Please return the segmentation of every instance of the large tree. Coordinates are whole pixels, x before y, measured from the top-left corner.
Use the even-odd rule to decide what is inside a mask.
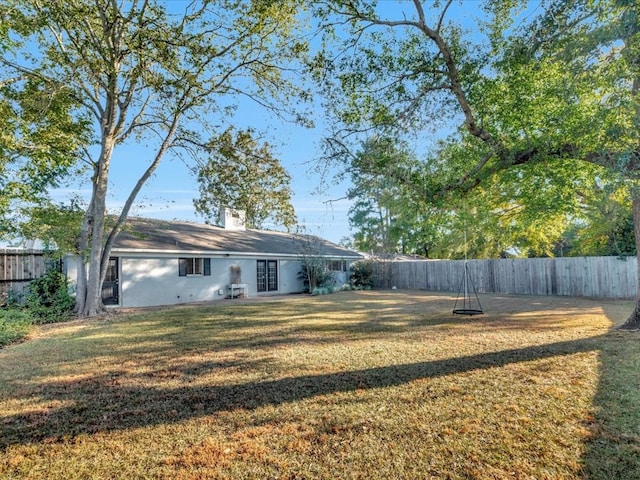
[[[601,179],[602,168],[584,168],[577,171],[569,162],[556,162],[552,165],[529,164],[494,175],[463,196],[448,195],[445,201],[433,202],[428,191],[434,177],[444,173],[429,167],[438,163],[450,165],[456,164],[457,158],[466,149],[450,148],[439,152],[439,159],[422,162],[397,140],[377,138],[369,140],[349,159],[348,170],[352,185],[346,194],[353,202],[350,212],[350,220],[357,247],[367,252],[415,254],[440,258],[497,258],[505,255],[534,256],[551,255],[564,230],[573,222],[582,219],[586,201],[590,201],[596,172]]]
[[[83,221],[79,245],[85,259],[78,275],[77,306],[78,316],[92,316],[102,312],[101,287],[113,243],[123,226],[139,192],[167,155],[176,155],[186,161],[205,152],[209,138],[218,134],[217,126],[230,120],[241,98],[291,118],[285,108],[287,97],[305,98],[308,94],[291,81],[293,62],[306,51],[306,46],[292,37],[298,17],[297,1],[235,0],[172,2],[148,0],[70,0],[63,2],[43,0],[6,0],[1,8],[0,17],[9,29],[9,36],[23,42],[5,50],[1,62],[4,79],[20,76],[29,80],[17,86],[26,93],[30,82],[39,82],[65,92],[75,103],[77,119],[91,119],[91,142],[75,160],[86,165],[90,179],[91,194]],[[114,225],[105,225],[106,203],[112,162],[126,146],[136,142],[145,145],[146,155],[136,162],[145,162],[141,174],[120,211],[116,211]],[[31,159],[31,152],[17,152],[22,158]]]
[[[358,150],[349,159],[347,169],[351,184],[346,196],[352,203],[349,212],[349,221],[354,234],[354,247],[361,251],[369,252],[382,256],[399,253],[420,255],[426,257],[437,256],[442,252],[440,248],[455,216],[452,208],[447,210],[434,208],[418,191],[421,180],[425,175],[424,166],[399,139],[373,137],[366,140]]]
[[[26,204],[31,206],[46,203],[48,189],[59,186],[66,176],[74,171],[75,160],[88,142],[89,127],[85,118],[75,116],[77,103],[67,88],[21,72],[0,81],[0,174],[0,234],[6,237],[19,234],[18,226],[23,213],[21,206]]]
[[[264,228],[267,221],[291,229],[296,223],[295,211],[291,203],[290,175],[273,154],[271,145],[266,142],[259,144],[255,137],[255,132],[249,129],[238,131],[230,128],[209,142],[207,150],[211,152],[204,162],[195,167],[199,185],[200,197],[194,200],[195,210],[204,215],[208,222],[219,223],[221,219],[221,208],[226,207],[245,211],[247,227],[252,228]]]
[[[632,184],[636,241],[640,243],[640,192],[636,184],[640,167],[640,4],[629,0],[561,0],[548,2],[543,10],[527,11],[529,1],[485,1],[481,14],[473,26],[456,23],[454,13],[460,2],[422,2],[418,0],[390,9],[369,0],[319,2],[330,31],[347,24],[351,30],[335,56],[324,52],[315,63],[330,71],[328,93],[341,95],[342,100],[331,99],[337,127],[329,143],[335,156],[363,132],[381,131],[397,135],[407,132],[438,133],[438,129],[455,122],[461,126],[438,150],[443,154],[432,156],[439,174],[431,179],[426,194],[434,198],[469,191],[501,172],[517,171],[526,164],[552,168],[559,162],[587,162],[616,173]],[[626,326],[640,327],[640,290],[637,305]],[[446,152],[463,145],[462,155],[447,157]],[[454,163],[436,163],[441,158],[452,159]]]

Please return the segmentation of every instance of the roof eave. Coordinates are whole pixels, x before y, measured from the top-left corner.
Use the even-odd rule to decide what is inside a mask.
[[[110,251],[114,254],[163,255],[161,256],[174,255],[188,255],[233,257],[256,257],[260,256],[292,258],[298,259],[305,256],[300,254],[269,252],[249,252],[227,251],[208,250],[198,249],[176,249],[172,250],[162,249],[142,249],[115,247]],[[335,254],[321,254],[317,257],[326,258],[331,258],[350,259],[355,260],[363,258],[361,255]]]

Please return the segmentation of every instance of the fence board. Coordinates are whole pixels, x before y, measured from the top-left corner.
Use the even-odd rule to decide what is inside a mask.
[[[0,250],[0,305],[4,304],[9,292],[14,292],[19,295],[23,293],[29,282],[44,275],[47,265],[43,250],[31,249],[24,249],[4,248]]]
[[[637,263],[635,257],[564,257],[557,258],[469,260],[467,264],[473,284],[479,293],[494,293],[567,296],[612,298],[631,298],[635,296],[638,288]],[[379,288],[388,288],[394,286],[401,289],[457,292],[464,272],[464,261],[431,260],[415,261],[385,261],[378,263],[374,280],[374,285]]]

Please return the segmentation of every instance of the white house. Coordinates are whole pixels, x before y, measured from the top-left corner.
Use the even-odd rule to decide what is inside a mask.
[[[298,278],[302,268],[302,260],[309,257],[325,259],[329,268],[335,272],[337,283],[348,283],[348,270],[351,262],[362,258],[359,254],[317,237],[249,229],[244,228],[243,213],[226,210],[222,227],[194,223],[135,218],[131,218],[116,240],[112,250],[102,295],[105,305],[120,307],[154,306],[220,300],[242,294],[248,296],[298,293],[304,291],[303,281]],[[65,262],[67,276],[72,282],[77,276],[78,257],[71,257]]]

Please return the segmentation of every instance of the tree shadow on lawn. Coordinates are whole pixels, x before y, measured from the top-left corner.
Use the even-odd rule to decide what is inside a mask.
[[[640,384],[639,364],[640,332],[611,332],[598,336],[434,361],[420,362],[328,374],[309,375],[231,385],[209,386],[197,385],[199,376],[213,371],[261,369],[268,359],[253,360],[236,357],[232,360],[189,362],[183,368],[172,363],[150,363],[151,370],[134,375],[124,370],[66,381],[54,380],[43,371],[36,389],[16,389],[13,394],[16,401],[24,400],[20,395],[38,395],[48,407],[12,415],[0,416],[0,449],[40,442],[67,441],[81,435],[174,423],[222,412],[282,404],[335,393],[396,386],[418,380],[585,352],[598,351],[600,360],[599,385],[593,403],[595,417],[586,424],[592,434],[586,445],[583,461],[587,478],[640,480],[640,406],[638,399]],[[519,328],[519,322],[508,322],[502,317],[511,317],[510,309],[528,319],[524,322],[530,328],[562,328],[555,325],[556,309],[565,313],[577,307],[573,298],[553,299],[537,305],[535,298],[528,298],[530,305],[523,305],[522,299],[495,296],[486,302],[488,311],[501,309],[505,314],[468,317],[416,315],[412,324],[394,324],[392,304],[364,331],[369,339],[383,334],[390,329],[410,330],[411,326],[430,325],[455,325],[463,331],[468,328]],[[336,338],[322,339],[323,335],[306,338],[307,328],[291,328],[283,324],[280,329],[269,337],[252,339],[256,346],[268,347],[299,342],[333,342]],[[421,295],[413,295],[408,302],[415,311],[444,306],[449,311],[450,297],[420,302]],[[593,300],[592,304],[604,308],[607,317],[622,321],[629,306]],[[97,326],[86,339],[94,351],[114,345],[111,340],[102,336],[103,330]],[[362,327],[338,320],[327,327],[342,338],[352,330],[362,336]],[[235,317],[232,309],[220,328],[243,328],[247,321]],[[148,387],[148,381],[168,379],[175,379],[174,388]],[[222,348],[247,347],[247,339],[232,339],[223,342]],[[342,298],[326,298],[326,308],[331,311],[342,308]],[[194,327],[190,324],[172,334],[179,338]],[[546,311],[543,318],[526,317],[537,309]],[[152,354],[168,346],[154,344],[147,353]],[[87,352],[78,354],[78,359],[91,355],[87,345]],[[194,336],[211,333],[195,329]],[[307,330],[318,333],[320,327],[316,325]],[[369,302],[364,297],[361,306],[364,310]],[[380,300],[379,310],[385,308],[384,298]],[[198,350],[181,353],[197,355]]]
[[[306,375],[275,380],[222,386],[196,386],[184,385],[174,388],[139,387],[123,385],[119,373],[70,381],[53,381],[42,383],[39,389],[44,399],[55,405],[65,405],[60,408],[6,416],[0,422],[0,448],[28,443],[64,441],[79,435],[122,430],[171,423],[236,409],[254,409],[262,406],[283,404],[321,395],[365,389],[396,386],[416,380],[503,366],[510,364],[597,350],[602,342],[600,337],[588,338],[441,360],[388,366],[320,375]],[[202,369],[219,367],[219,365],[200,365]],[[200,371],[195,365],[193,371]]]
[[[552,305],[545,305],[543,314],[536,297],[523,298],[493,296],[482,301],[487,303],[487,315],[469,316],[452,314],[455,297],[425,292],[411,293],[390,291],[386,292],[348,292],[317,298],[312,312],[305,307],[299,315],[289,301],[272,300],[266,309],[263,303],[241,303],[214,307],[179,306],[162,309],[162,318],[156,319],[152,313],[142,311],[140,315],[123,316],[115,315],[105,321],[86,323],[81,335],[73,335],[73,348],[64,354],[65,361],[88,361],[92,357],[99,358],[107,352],[151,358],[156,354],[165,355],[167,351],[175,351],[179,354],[242,349],[275,348],[283,346],[305,344],[326,345],[337,341],[387,339],[389,333],[410,333],[413,328],[430,327],[454,328],[463,333],[498,327],[502,329],[562,329],[561,321],[571,312],[581,315],[594,305],[577,306],[569,300],[553,300]],[[45,364],[39,376],[45,380],[51,373]],[[65,324],[56,324],[52,327],[58,329]]]
[[[640,480],[640,354],[640,332],[623,332],[615,330],[601,337],[598,348],[600,363],[598,387],[593,401],[595,416],[587,425],[591,433],[584,459],[585,468],[588,478],[614,480]],[[619,312],[608,313],[605,305],[605,312],[609,318],[620,318]]]
[[[596,309],[599,315],[604,304],[601,299],[523,295],[491,294],[479,294],[484,315],[456,315],[452,313],[456,300],[456,294],[444,292],[410,291],[404,290],[360,291],[354,298],[352,292],[344,292],[315,298],[318,305],[318,315],[338,311],[344,308],[346,295],[350,313],[368,312],[367,319],[356,323],[346,315],[343,322],[333,321],[324,326],[312,326],[315,331],[329,331],[339,329],[344,332],[402,332],[412,327],[435,326],[489,327],[496,326],[513,329],[531,328],[540,329],[560,329],[568,316],[574,313],[578,316],[583,315],[590,309]],[[604,300],[606,304],[613,305],[620,304],[616,301]],[[407,322],[407,313],[411,313],[413,318]],[[402,303],[398,302],[398,297],[402,298]],[[301,326],[300,331],[306,330]]]

